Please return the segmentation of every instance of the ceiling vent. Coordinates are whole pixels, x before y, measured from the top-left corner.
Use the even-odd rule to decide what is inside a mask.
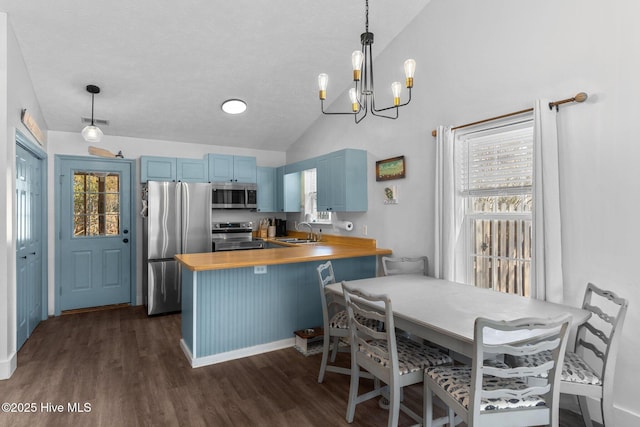
[[[109,120],[99,119],[94,118],[93,122],[97,125],[109,126]],[[92,122],[91,118],[83,117],[81,117],[81,122],[84,123],[89,124]]]

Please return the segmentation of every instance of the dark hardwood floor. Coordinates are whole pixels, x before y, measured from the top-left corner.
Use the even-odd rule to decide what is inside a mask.
[[[27,408],[35,411],[30,413],[0,413],[0,426],[297,426],[348,426],[344,419],[349,383],[348,376],[328,373],[323,384],[317,383],[320,355],[305,357],[292,348],[192,370],[179,346],[180,332],[180,316],[176,314],[149,318],[140,306],[55,317],[40,324],[18,354],[18,368],[11,378],[0,382],[0,401],[14,403],[14,409]],[[379,408],[376,399],[357,406],[354,426],[384,426],[387,421],[387,412]],[[414,386],[404,394],[409,405],[418,409],[421,405],[421,386]],[[561,427],[582,427],[581,418],[564,410],[561,414]],[[401,414],[400,426],[413,424],[409,418]],[[85,411],[70,413],[69,404]],[[361,387],[371,387],[372,382],[363,379]],[[348,357],[343,353],[339,362],[348,364]]]

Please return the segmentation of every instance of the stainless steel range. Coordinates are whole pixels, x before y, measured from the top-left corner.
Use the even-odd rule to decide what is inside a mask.
[[[256,249],[260,249],[264,248],[264,242],[260,240],[254,240],[252,235],[253,227],[253,222],[223,222],[212,224],[212,252],[237,250]]]

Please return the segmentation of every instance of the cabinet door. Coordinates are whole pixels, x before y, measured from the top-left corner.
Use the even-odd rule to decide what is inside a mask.
[[[275,186],[276,169],[272,167],[257,167],[257,212],[276,212],[276,184]]]
[[[234,156],[233,161],[233,173],[235,182],[248,183],[257,183],[256,157],[240,156]]]
[[[345,155],[344,150],[321,157],[317,163],[317,209],[320,211],[346,211],[346,186],[350,184],[345,180]]]
[[[141,156],[141,182],[144,183],[148,181],[168,181],[172,182],[177,180],[177,176],[176,172],[177,168],[177,162],[176,158],[149,156]]]
[[[284,176],[285,166],[280,167],[276,168],[275,180],[276,198],[276,212],[284,212],[284,202],[285,198],[284,191]]]
[[[317,162],[317,211],[366,211],[368,207],[367,190],[367,176],[366,151],[347,149],[328,154],[319,158]]]
[[[295,173],[289,173],[284,175],[284,212],[301,212],[301,175],[300,171]]]
[[[209,168],[209,182],[229,182],[233,181],[234,161],[234,156],[226,155],[208,154]]]
[[[204,183],[208,182],[208,159],[187,159],[177,158],[177,180],[184,182],[199,182]]]

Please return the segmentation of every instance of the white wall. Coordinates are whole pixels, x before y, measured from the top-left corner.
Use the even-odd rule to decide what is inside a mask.
[[[104,127],[103,131],[107,133],[99,144],[94,145],[115,153],[122,151],[125,158],[130,159],[136,159],[136,174],[133,179],[137,182],[135,198],[136,226],[137,231],[136,240],[137,272],[137,304],[142,304],[142,218],[137,214],[141,209],[140,160],[140,156],[145,155],[190,158],[200,158],[209,153],[243,155],[256,157],[258,166],[282,166],[285,162],[285,153],[281,152],[199,144],[195,144],[114,136],[108,135],[108,127]],[[89,143],[85,142],[80,133],[80,125],[77,133],[52,131],[48,133],[49,173],[48,185],[49,203],[49,212],[55,212],[55,194],[56,188],[55,169],[54,164],[56,155],[70,155],[87,156]],[[50,215],[48,219],[49,237],[49,292],[49,313],[54,315],[55,307],[55,260],[56,241],[54,234],[56,229],[54,216]],[[214,214],[214,221],[254,221],[266,215],[247,211],[225,210]]]
[[[401,110],[401,117],[396,122],[367,117],[359,126],[343,117],[321,117],[286,154],[289,162],[345,147],[364,148],[370,152],[369,212],[352,216],[358,232],[361,224],[367,224],[370,236],[378,239],[379,246],[392,248],[397,254],[423,253],[433,258],[434,141],[430,131],[440,124],[456,125],[530,107],[536,98],[563,99],[585,90],[589,95],[587,103],[562,106],[559,117],[563,255],[566,304],[579,305],[588,280],[630,299],[630,307],[624,331],[615,384],[615,405],[617,409],[617,426],[636,425],[640,422],[640,402],[635,397],[640,377],[634,360],[640,352],[640,337],[633,328],[639,324],[640,290],[636,268],[640,253],[640,225],[635,217],[640,209],[640,169],[637,165],[640,149],[634,126],[640,115],[640,105],[635,98],[640,92],[640,27],[634,22],[640,14],[640,3],[633,0],[603,2],[596,0],[522,1],[490,0],[433,0],[406,30],[375,60],[376,88],[382,90],[401,73],[401,61],[411,55],[418,61],[412,103]],[[407,156],[407,178],[392,182],[398,185],[400,205],[383,206],[381,191],[384,185],[373,180],[374,161],[398,155]],[[350,76],[331,76],[333,82]]]
[[[4,201],[0,214],[0,223],[5,226],[0,228],[0,270],[0,379],[8,378],[15,370],[16,364],[16,285],[15,202],[15,133],[18,129],[31,140],[35,141],[21,122],[21,111],[24,107],[30,112],[43,131],[47,131],[34,90],[15,36],[8,22],[6,13],[0,13],[0,101],[0,156],[0,170],[6,171],[0,187],[0,200]]]

